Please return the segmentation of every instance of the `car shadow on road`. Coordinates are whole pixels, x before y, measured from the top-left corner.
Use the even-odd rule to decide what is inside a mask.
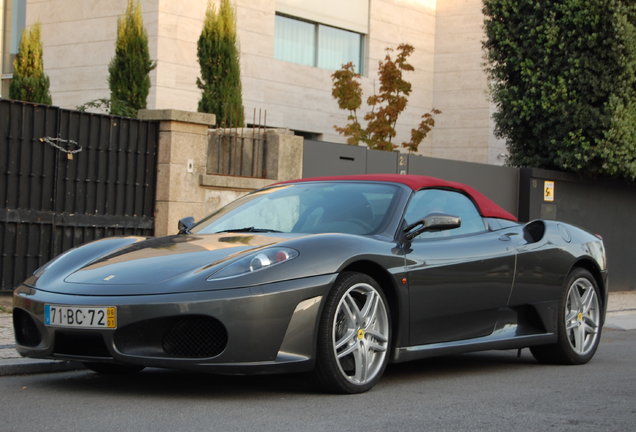
[[[517,350],[495,351],[478,352],[437,357],[403,363],[392,364],[388,366],[383,378],[385,381],[398,383],[401,381],[422,380],[457,378],[462,376],[499,374],[538,365],[536,361],[526,348],[518,355]]]
[[[247,394],[298,394],[311,393],[316,391],[316,387],[310,375],[306,374],[258,375],[247,376],[240,375],[221,375],[178,371],[162,369],[148,368],[138,373],[122,375],[100,374],[87,370],[69,373],[56,374],[56,378],[48,379],[46,385],[71,391],[91,393],[106,393],[149,397],[156,396],[160,397],[169,396],[173,398],[183,397],[185,398],[198,397],[232,399],[241,397]]]
[[[122,375],[101,375],[88,370],[69,373],[50,374],[41,384],[72,392],[103,393],[151,397],[182,397],[186,398],[199,397],[225,399],[242,398],[247,395],[324,394],[310,374],[253,375],[249,376],[229,375],[219,375],[176,371],[150,368],[136,374]],[[497,351],[449,356],[389,365],[381,382],[383,386],[398,386],[407,381],[456,378],[464,376],[498,373],[537,365],[527,350],[518,358],[515,351]]]

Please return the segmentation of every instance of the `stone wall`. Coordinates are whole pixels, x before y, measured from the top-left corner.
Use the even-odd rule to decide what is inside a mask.
[[[267,156],[272,160],[267,164],[271,167],[268,178],[245,177],[241,176],[206,174],[200,176],[200,186],[204,192],[204,199],[203,206],[204,214],[208,214],[247,193],[277,182],[294,179],[302,177],[303,145],[303,138],[295,135],[288,130],[280,129],[267,129],[265,133],[265,140],[270,150]]]
[[[207,156],[207,142],[208,130],[215,122],[215,116],[210,114],[185,112],[176,110],[144,110],[139,112],[139,117],[144,120],[154,120],[160,122],[159,142],[157,162],[157,182],[155,214],[155,235],[164,235],[176,232],[178,220],[186,216],[193,216],[197,219],[203,217],[204,213],[203,204],[205,200],[205,191],[199,187],[199,176],[205,172]]]
[[[157,181],[155,221],[155,235],[159,236],[177,233],[177,222],[188,215],[198,220],[246,193],[276,182],[302,177],[303,139],[286,130],[269,129],[264,132],[268,144],[272,149],[269,156],[275,159],[269,179],[208,174],[207,166],[210,128],[216,122],[213,114],[197,113],[175,110],[144,110],[139,113],[140,119],[160,121],[157,175]]]

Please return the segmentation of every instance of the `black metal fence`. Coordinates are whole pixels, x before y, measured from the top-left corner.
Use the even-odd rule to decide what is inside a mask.
[[[0,290],[11,290],[37,268],[55,256],[68,249],[93,240],[113,235],[153,235],[153,223],[158,133],[158,123],[104,115],[78,112],[52,107],[0,99]]]

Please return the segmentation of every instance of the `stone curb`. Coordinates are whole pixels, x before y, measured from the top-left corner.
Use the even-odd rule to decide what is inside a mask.
[[[623,331],[636,330],[636,311],[620,311],[618,312],[612,312],[608,313],[604,325],[604,329],[609,329]]]
[[[0,376],[35,374],[70,371],[73,370],[83,369],[85,367],[80,363],[67,361],[43,360],[24,358],[12,358],[10,359],[4,359],[0,360]]]

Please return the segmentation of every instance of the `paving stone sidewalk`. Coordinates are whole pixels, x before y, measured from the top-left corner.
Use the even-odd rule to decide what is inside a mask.
[[[0,312],[0,359],[12,358],[19,357],[19,354],[13,349],[14,345],[14,337],[12,325],[12,316],[8,313],[4,313]]]

